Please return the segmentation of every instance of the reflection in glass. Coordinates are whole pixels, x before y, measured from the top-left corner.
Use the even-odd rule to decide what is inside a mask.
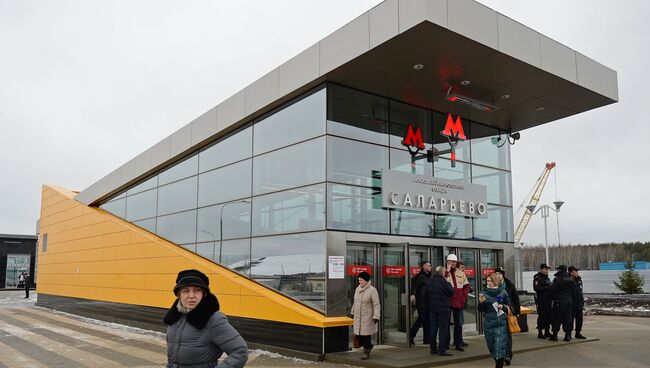
[[[472,123],[472,138],[471,142],[472,158],[473,163],[481,164],[506,170],[510,170],[510,145],[507,141],[508,137],[506,132],[501,133],[496,129],[479,124]]]
[[[117,216],[121,218],[125,218],[126,210],[126,198],[114,200],[113,201],[102,204],[100,208]]]
[[[194,175],[198,174],[198,156],[199,155],[195,154],[190,157],[179,163],[160,173],[158,177],[158,185],[162,185]]]
[[[238,240],[228,240],[223,242],[218,249],[215,249],[215,255],[220,252],[219,262],[223,265],[236,271],[248,276],[250,271],[250,256],[251,239],[240,239]]]
[[[388,145],[388,126],[387,122],[388,118],[388,104],[387,99],[340,86],[331,84],[328,87],[328,92],[329,98],[327,132],[326,133],[384,145]]]
[[[157,186],[157,176],[154,176],[135,186],[128,190],[127,190],[126,194],[128,195],[132,195],[138,193],[154,188]]]
[[[317,232],[277,236],[253,238],[250,269],[250,277],[264,284],[322,310],[324,309],[325,295],[325,255],[326,239],[325,232]]]
[[[367,186],[371,186],[376,185],[372,177],[373,172],[388,167],[388,148],[384,147],[336,137],[328,136],[327,141],[328,146],[327,148],[328,164],[327,162],[328,175],[327,180],[343,183]]]
[[[196,241],[196,210],[189,211],[158,217],[157,222],[156,234],[176,244],[192,243]]]
[[[305,142],[259,156],[254,158],[253,169],[253,191],[254,195],[262,194],[325,181],[325,138],[322,137]]]
[[[205,243],[197,243],[196,246],[196,253],[205,258],[217,262],[218,260],[218,254],[215,258],[215,249],[218,249],[219,242],[209,242]]]
[[[467,239],[472,238],[472,221],[470,218],[448,215],[436,215],[434,227],[436,237],[439,238],[462,239]]]
[[[195,176],[190,178],[175,182],[158,188],[158,215],[166,214],[185,210],[197,207],[197,177]]]
[[[465,163],[460,162],[456,162],[455,167],[451,167],[451,161],[444,159],[440,159],[436,162],[434,162],[434,176],[440,178],[450,180],[462,180],[467,182],[471,182],[470,165]]]
[[[257,155],[278,148],[286,146],[315,137],[325,134],[326,98],[326,90],[324,88],[290,105],[285,107],[260,121],[255,123],[254,127],[254,154]]]
[[[434,237],[434,218],[433,214],[416,211],[396,210],[391,210],[391,233],[395,234]]]
[[[419,175],[432,176],[433,165],[425,159],[417,160],[415,163],[415,168],[412,167],[411,162],[411,157],[408,151],[394,149],[390,149],[390,168],[393,170],[415,174]]]
[[[219,240],[221,235],[226,239],[250,237],[250,203],[240,202],[228,202],[223,204],[198,209],[197,232],[197,240],[198,242]],[[223,235],[220,231],[220,216],[223,211],[223,226],[224,224]]]
[[[406,136],[409,124],[415,133],[419,127],[426,149],[432,148],[433,128],[431,121],[431,113],[427,110],[398,102],[390,101],[390,122],[389,126],[390,134],[390,146],[397,148],[404,149],[402,142]]]
[[[252,151],[252,127],[248,127],[212,145],[199,153],[199,172],[204,172],[213,169],[247,158],[251,157]]]
[[[253,198],[253,236],[276,234],[300,231],[321,230],[325,228],[324,184],[299,188]]]
[[[493,205],[488,205],[488,219],[474,219],[474,236],[478,239],[485,240],[509,242],[513,241],[513,216],[511,207],[504,207]]]
[[[156,227],[156,218],[150,218],[152,219],[147,219],[133,222],[133,224],[134,224],[140,227],[153,233],[155,233]]]
[[[327,225],[329,229],[345,230],[369,232],[382,233],[389,233],[388,211],[381,208],[381,194],[380,189],[363,188],[344,185],[332,184],[328,184],[328,221]]]
[[[250,197],[251,189],[251,160],[247,160],[204,173],[199,175],[199,188],[198,201],[200,207],[204,206],[228,201],[241,198]]]
[[[505,205],[512,205],[511,190],[511,174],[508,172],[484,167],[475,165],[472,165],[472,183],[487,186],[487,199],[488,203],[493,203]]]
[[[434,135],[433,139],[435,148],[440,151],[450,149],[449,140],[444,136],[440,135],[440,133],[445,127],[448,116],[449,115],[433,111],[433,117]],[[466,141],[459,140],[456,146],[456,156],[457,160],[470,162],[470,144],[469,142],[471,135],[470,127],[471,128],[469,120],[465,119],[461,117],[461,121],[465,135],[467,139]],[[446,158],[450,158],[450,153],[440,156]],[[457,116],[452,114],[452,118],[455,123]]]
[[[156,215],[156,204],[157,192],[155,188],[151,190],[127,197],[126,218],[129,221],[153,217]]]

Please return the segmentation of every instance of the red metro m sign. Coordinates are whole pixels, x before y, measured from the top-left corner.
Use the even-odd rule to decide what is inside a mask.
[[[424,141],[422,135],[421,130],[418,126],[415,131],[410,123],[405,136],[402,141],[402,145],[406,146],[411,156],[411,165],[415,168],[415,162],[420,159],[427,158],[428,162],[437,161],[438,156],[443,154],[450,153],[451,166],[455,168],[456,155],[455,150],[458,142],[466,140],[466,137],[460,116],[459,114],[454,121],[451,114],[448,114],[444,129],[439,133],[448,139],[450,149],[444,150],[439,150],[434,147],[426,152],[426,154],[419,154],[419,152],[425,149]]]

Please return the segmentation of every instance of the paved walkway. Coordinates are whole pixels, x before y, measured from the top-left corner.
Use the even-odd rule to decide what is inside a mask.
[[[29,367],[162,367],[166,363],[164,334],[86,319],[33,306],[36,296],[25,300],[21,291],[1,291],[0,296],[0,368]],[[563,366],[591,368],[598,367],[649,367],[650,358],[650,318],[588,316],[585,320],[584,335],[601,340],[587,343],[573,344],[537,340],[533,334],[518,335],[515,346],[520,352],[515,354],[512,367],[532,367]],[[392,366],[402,366],[417,363],[420,359],[431,358],[426,347],[422,346],[400,352],[391,347],[377,347],[368,363],[377,366],[393,362]],[[289,358],[262,351],[251,351],[248,367],[301,367],[340,368],[347,367],[339,363],[318,363]],[[436,357],[448,367],[492,367],[495,363],[489,358],[480,359],[479,355],[487,352],[482,336],[468,339],[470,346],[466,352],[456,353],[455,358],[466,358],[475,353],[472,362],[460,362]],[[350,366],[359,366],[362,362],[358,359],[360,352],[356,351],[351,354]],[[529,343],[533,348],[551,346],[543,349],[521,352]]]

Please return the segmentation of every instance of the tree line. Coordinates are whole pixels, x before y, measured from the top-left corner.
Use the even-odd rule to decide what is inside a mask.
[[[599,270],[599,263],[611,262],[642,261],[650,261],[650,242],[634,242],[632,243],[611,243],[559,246],[549,247],[549,265],[552,269],[561,264],[568,265],[573,265],[580,269],[589,270]],[[545,262],[545,250],[543,246],[534,246],[532,247],[526,247],[521,250],[522,262],[524,271],[530,271],[537,270],[540,264]]]

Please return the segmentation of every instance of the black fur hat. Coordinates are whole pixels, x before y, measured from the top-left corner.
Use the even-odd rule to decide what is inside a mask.
[[[207,276],[203,273],[197,270],[193,269],[187,269],[179,272],[176,280],[176,284],[173,290],[174,294],[178,296],[178,290],[185,286],[195,286],[203,288],[206,292],[206,294],[210,294],[209,284],[209,280]]]

